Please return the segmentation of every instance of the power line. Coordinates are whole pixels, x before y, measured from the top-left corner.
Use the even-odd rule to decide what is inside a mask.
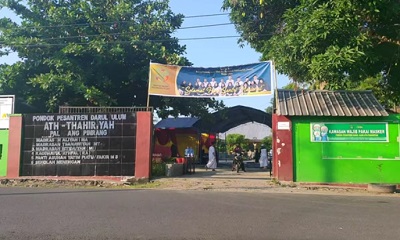
[[[61,40],[66,39],[85,38],[91,37],[106,36],[116,36],[124,34],[122,33],[104,33],[100,34],[92,34],[75,36],[71,36],[46,38],[41,38],[38,40],[45,40],[43,41],[52,40]],[[232,25],[232,23],[220,23],[222,24],[217,24],[201,25],[186,27],[181,28],[178,30],[193,29],[197,28],[214,27],[219,26]],[[0,44],[5,44],[5,42],[0,42]]]
[[[185,18],[194,18],[207,17],[220,16],[224,15],[228,15],[231,13],[222,13],[218,14],[212,14],[200,15],[188,16],[183,17]]]
[[[222,39],[233,38],[239,38],[242,36],[236,35],[227,35],[225,36],[218,36],[200,37],[173,39],[152,39],[143,40],[121,41],[116,41],[100,43],[101,45],[120,44],[131,44],[145,42],[152,42],[157,43],[177,41],[185,41],[206,40]],[[70,44],[83,45],[88,45],[91,43],[89,42],[85,43],[73,42],[68,42],[66,43],[48,43],[26,44],[8,44],[4,47],[42,47],[61,46],[65,46]],[[267,36],[271,36],[274,34],[260,34],[259,37]]]
[[[27,29],[25,30],[32,29],[54,28],[71,27],[79,27],[95,25],[111,25],[116,23],[118,24],[125,23],[129,23],[136,22],[133,20],[129,20],[131,21],[116,21],[100,22],[84,23],[68,24],[50,25],[26,27],[20,26],[12,28],[7,28],[10,29]],[[182,18],[192,18],[211,17],[224,15],[228,15],[230,13],[222,13],[218,14],[214,14],[196,15],[184,17]]]
[[[179,41],[183,41],[204,40],[222,39],[231,38],[237,38],[241,37],[237,35],[234,35],[230,36],[217,36],[203,37],[191,38],[171,39],[150,40],[140,40],[124,41],[120,41],[106,42],[101,45],[118,44],[133,44],[136,42],[140,43],[141,42],[169,42],[177,40]],[[83,45],[89,45],[90,43],[91,42],[85,43],[70,42],[66,43],[48,43],[28,44],[8,44],[7,47],[42,47],[61,46],[65,46],[70,44]]]
[[[242,36],[237,35],[233,35],[231,36],[221,36],[205,37],[189,38],[178,39],[180,40],[178,41],[182,41],[199,40],[210,40],[215,39],[232,38],[238,38]]]
[[[184,27],[183,27],[176,30],[181,30],[190,29],[197,28],[212,27],[218,26],[233,25],[233,23],[221,23],[217,24],[203,25],[194,26]]]

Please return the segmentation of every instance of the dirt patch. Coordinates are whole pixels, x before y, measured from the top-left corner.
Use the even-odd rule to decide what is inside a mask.
[[[336,194],[368,194],[367,190],[363,188],[335,187],[333,186],[323,186],[309,185],[303,186],[292,182],[286,183],[276,182],[267,171],[259,169],[250,169],[246,172],[235,173],[228,169],[219,169],[215,172],[202,169],[196,169],[196,173],[191,175],[185,175],[180,177],[170,178],[159,178],[152,180],[161,185],[156,189],[179,190],[193,190],[216,191],[239,192],[255,192],[298,193],[317,194],[321,193]]]
[[[295,193],[318,194],[367,194],[372,195],[365,188],[355,187],[341,187],[325,185],[303,185],[291,182],[285,183],[275,181],[270,176],[269,172],[261,169],[249,169],[245,172],[236,173],[227,168],[216,169],[218,171],[210,171],[200,168],[193,174],[189,174],[178,177],[170,178],[164,177],[151,179],[150,182],[130,181],[132,178],[90,178],[86,179],[81,177],[71,179],[67,177],[33,178],[0,179],[0,186],[7,187],[35,187],[58,188],[64,187],[69,188],[122,188],[126,189],[139,188],[152,189],[175,190],[212,191],[241,192],[255,192],[262,193],[267,192],[274,193]]]

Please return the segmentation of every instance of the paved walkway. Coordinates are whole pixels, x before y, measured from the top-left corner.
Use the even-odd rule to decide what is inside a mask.
[[[203,189],[201,190],[238,191],[248,191],[261,190],[267,188],[271,188],[275,186],[270,176],[269,171],[255,168],[247,168],[246,172],[241,171],[238,173],[235,171],[231,171],[230,167],[227,165],[220,166],[216,171],[206,170],[202,165],[196,165],[195,174],[188,174],[172,178],[155,178],[154,182],[161,184],[160,188],[167,189],[179,189],[196,190]]]
[[[268,192],[287,193],[328,194],[371,194],[366,189],[361,187],[341,186],[307,184],[285,183],[279,183],[274,181],[270,176],[269,170],[260,169],[254,162],[247,162],[246,172],[241,172],[231,171],[231,164],[229,163],[222,163],[216,171],[206,171],[203,165],[196,165],[196,169],[194,174],[188,174],[177,177],[167,178],[169,177],[156,178],[152,181],[157,185],[156,189],[179,190],[199,190],[216,191],[239,192],[253,192],[264,193]]]

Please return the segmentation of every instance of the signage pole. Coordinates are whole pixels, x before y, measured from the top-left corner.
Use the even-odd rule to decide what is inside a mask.
[[[150,95],[150,89],[151,85],[150,87],[151,77],[151,61],[150,59],[149,68],[149,72],[148,87],[147,102],[146,108],[148,109],[146,109],[148,112],[149,107]]]
[[[147,99],[147,104],[146,107],[148,111],[149,105],[150,96],[148,92]]]
[[[270,174],[271,176],[271,171],[273,171],[273,174],[276,179],[279,179],[279,169],[278,169],[276,149],[277,149],[275,138],[276,138],[277,124],[276,119],[273,115],[277,114],[276,111],[277,111],[278,103],[278,93],[277,76],[275,67],[275,63],[271,60],[272,64],[273,73],[274,89],[274,100],[272,108],[272,147],[272,163],[270,167]]]
[[[272,64],[273,73],[274,89],[274,95],[273,95],[275,102],[274,100],[275,106],[273,106],[273,113],[275,113],[275,111],[277,108],[278,101],[276,100],[278,99],[277,92],[278,88],[277,79],[277,75],[275,65],[276,64],[272,61],[271,60]]]
[[[275,93],[278,88],[277,83],[277,76],[276,72],[275,63],[272,61],[271,60],[273,72],[274,89],[276,91],[274,91]]]

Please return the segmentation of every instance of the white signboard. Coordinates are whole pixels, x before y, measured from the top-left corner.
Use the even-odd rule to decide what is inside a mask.
[[[14,101],[15,97],[12,95],[0,95],[0,129],[8,129],[9,127],[9,115],[14,113]]]
[[[278,122],[278,124],[277,129],[280,130],[290,130],[290,122]]]

